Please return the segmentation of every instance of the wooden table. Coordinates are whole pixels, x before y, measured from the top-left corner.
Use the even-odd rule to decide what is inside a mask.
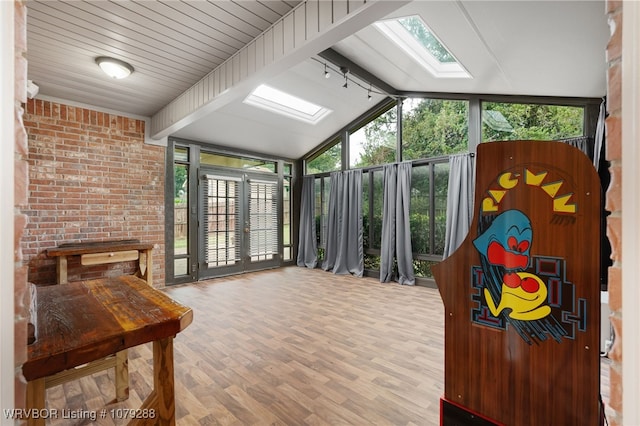
[[[175,406],[173,360],[173,337],[192,323],[193,313],[191,309],[178,303],[162,292],[151,287],[143,280],[134,276],[119,276],[58,285],[38,287],[36,294],[36,341],[28,347],[28,360],[23,366],[23,373],[27,381],[27,409],[45,409],[45,381],[47,377],[144,343],[153,342],[154,388],[140,409],[154,410],[155,417],[151,424],[175,425]],[[44,419],[30,419],[28,425],[44,425]]]
[[[141,277],[146,280],[149,285],[152,286],[152,253],[153,245],[148,243],[141,243],[136,239],[120,240],[94,242],[68,243],[47,250],[47,256],[56,258],[57,280],[58,284],[66,284],[68,281],[68,273],[67,269],[68,261],[68,257],[75,256],[80,256],[81,265],[87,266],[138,260],[138,272]]]

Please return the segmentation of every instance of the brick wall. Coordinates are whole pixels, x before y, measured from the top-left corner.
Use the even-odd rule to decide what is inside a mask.
[[[29,100],[26,107],[25,122],[28,138],[29,184],[29,202],[25,212],[30,220],[21,246],[28,265],[28,280],[37,284],[56,282],[55,261],[46,256],[46,250],[62,243],[88,241],[103,241],[119,239],[135,239],[154,244],[153,259],[154,287],[164,287],[164,148],[144,144],[144,121],[43,100]],[[134,272],[134,263],[82,267],[75,256],[69,262],[69,281]]]
[[[622,0],[607,0],[607,10],[611,35],[607,48],[606,55],[608,65],[607,86],[607,107],[608,117],[606,121],[606,145],[607,159],[610,163],[611,181],[606,194],[606,209],[612,213],[608,218],[607,229],[607,234],[611,244],[613,265],[609,269],[609,307],[611,311],[610,319],[615,332],[615,341],[609,355],[612,362],[610,366],[610,399],[606,413],[610,426],[622,425],[622,291],[621,250],[621,216],[622,202],[621,183],[622,173],[621,160],[622,156],[621,107],[622,13]]]
[[[27,269],[20,243],[27,221],[27,216],[23,213],[28,203],[28,192],[27,135],[22,122],[23,110],[22,106],[26,99],[27,64],[26,55],[27,44],[26,31],[26,7],[22,1],[14,1],[15,55],[15,108],[14,117],[15,125],[14,156],[15,160],[14,173],[14,200],[15,206],[14,229],[14,251],[15,255],[14,288],[15,323],[14,328],[14,361],[16,369],[14,384],[15,408],[24,408],[26,399],[26,385],[21,368],[27,357],[27,326],[29,315],[30,295],[27,282]]]

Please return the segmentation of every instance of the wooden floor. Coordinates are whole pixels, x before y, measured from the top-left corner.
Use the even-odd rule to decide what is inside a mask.
[[[443,392],[443,307],[437,290],[425,287],[412,287],[380,283],[374,279],[337,276],[324,271],[290,267],[201,282],[167,289],[169,295],[194,310],[194,322],[174,340],[177,425],[325,425],[439,425],[439,399]],[[51,425],[122,425],[128,422],[111,416],[111,409],[138,407],[151,389],[152,359],[150,344],[130,349],[130,399],[116,404],[112,371],[104,372],[47,390],[48,408],[97,412],[107,408],[107,417],[95,421],[62,419],[46,421]],[[603,367],[603,398],[608,399],[608,366]]]

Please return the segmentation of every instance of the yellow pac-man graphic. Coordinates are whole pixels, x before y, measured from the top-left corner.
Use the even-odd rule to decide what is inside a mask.
[[[488,308],[493,316],[497,317],[504,309],[510,309],[508,316],[514,319],[528,321],[542,319],[551,313],[551,307],[545,304],[548,292],[545,284],[537,275],[526,272],[516,272],[518,273],[505,274],[505,279],[502,285],[502,289],[501,298],[497,306],[489,291],[485,286],[484,293]],[[507,275],[513,276],[513,278],[507,278]],[[512,283],[517,280],[517,284]]]
[[[546,177],[548,173],[547,172],[543,172],[536,174],[535,174],[528,169],[525,169],[525,180],[528,185],[537,186],[539,186]]]
[[[511,173],[512,172],[508,172],[501,174],[498,178],[498,182],[502,188],[507,189],[511,189],[515,187],[518,183],[519,181],[518,179],[519,175]]]
[[[567,204],[568,200],[570,199],[573,194],[567,194],[562,196],[558,197],[553,200],[553,210],[556,212],[572,213],[576,213],[578,207],[574,204]]]
[[[557,195],[566,181],[562,180],[546,183],[544,182],[548,175],[547,171],[535,173],[528,168],[524,168],[524,183],[529,186],[540,187],[552,200],[552,208],[554,212],[561,213],[576,213],[577,209],[577,205],[568,203],[573,193]],[[499,188],[494,188],[487,191],[488,195],[482,199],[482,211],[486,213],[495,212],[499,211],[499,206],[502,200],[508,191],[518,186],[521,180],[521,174],[510,172],[504,172],[498,176],[497,181]]]
[[[563,184],[563,180],[559,182],[555,182],[543,185],[541,187],[551,198],[555,197],[558,192]]]

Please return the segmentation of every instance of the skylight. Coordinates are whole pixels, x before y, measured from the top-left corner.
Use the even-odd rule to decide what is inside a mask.
[[[257,87],[244,101],[244,103],[254,106],[311,124],[316,124],[330,113],[331,110],[307,101],[264,84]]]
[[[440,78],[473,78],[427,26],[421,17],[414,15],[408,17],[379,21],[374,24],[380,31],[434,76]]]

